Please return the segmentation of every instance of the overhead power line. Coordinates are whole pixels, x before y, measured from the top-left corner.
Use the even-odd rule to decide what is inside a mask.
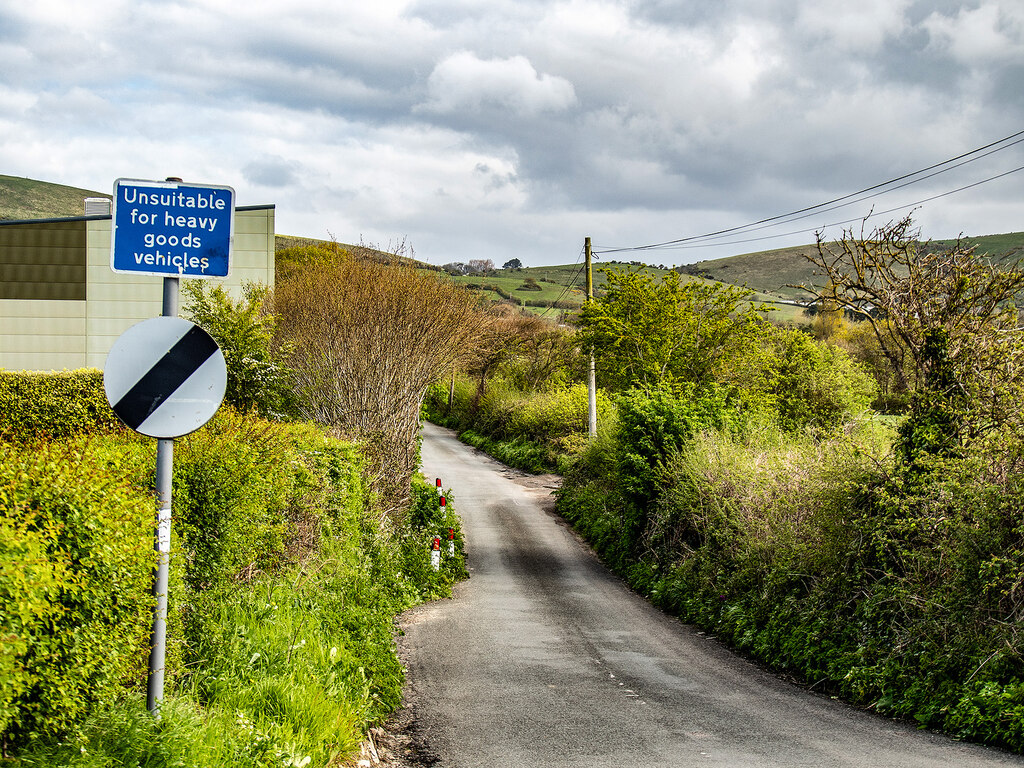
[[[667,250],[692,247],[750,242],[818,230],[823,227],[755,238],[717,243],[700,242],[711,240],[716,240],[743,233],[764,230],[864,201],[926,180],[976,161],[1024,142],[1024,129],[998,140],[932,165],[830,200],[742,225],[662,242],[630,247],[607,247],[594,251],[601,254],[648,250]],[[1020,171],[1024,168],[1018,168],[919,201],[872,214],[878,215],[912,207],[974,187]],[[828,227],[856,221],[864,217],[856,217],[847,221],[824,225]]]
[[[573,276],[558,297],[540,316],[546,317],[556,306],[577,284],[585,268],[585,264],[582,260],[584,256],[584,250],[581,246],[576,262],[579,266]]]
[[[921,205],[1005,177],[1024,170],[1024,165],[1010,170],[972,183],[910,203],[879,211],[872,211],[866,216],[859,216],[814,227],[765,236],[741,239],[734,239],[718,242],[706,242],[684,243],[656,248],[648,248],[644,250],[677,250],[741,244],[756,242],[782,237],[818,232],[824,229],[845,225],[870,218],[874,218]],[[600,253],[618,252],[605,250]]]

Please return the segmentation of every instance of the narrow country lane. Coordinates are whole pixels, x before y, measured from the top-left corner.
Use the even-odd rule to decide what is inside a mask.
[[[457,587],[455,599],[420,607],[406,616],[402,641],[419,734],[446,768],[513,768],[703,766],[858,767],[869,768],[1024,765],[1024,759],[923,732],[864,713],[779,680],[722,648],[718,643],[654,609],[611,575],[553,512],[550,483],[510,470],[460,442],[447,430],[427,424],[422,450],[424,473],[452,488],[464,524],[470,579]]]

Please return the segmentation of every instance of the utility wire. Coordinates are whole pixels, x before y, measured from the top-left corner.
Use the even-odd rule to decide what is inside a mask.
[[[540,315],[545,318],[552,310],[557,308],[556,306],[577,284],[577,282],[585,266],[585,263],[581,263],[581,259],[584,257],[585,253],[582,247],[575,262],[581,264],[557,299]]]
[[[933,172],[925,176],[902,183],[874,194],[864,196],[834,205],[822,204],[829,207],[823,207],[819,210],[816,210],[789,218],[787,223],[809,218],[813,216],[853,205],[912,185],[958,168],[1019,143],[1024,143],[1024,138],[1020,138],[1011,144],[986,153],[970,160],[965,160],[961,162]],[[738,228],[751,232],[759,231],[781,225],[784,221],[776,223],[754,224]],[[973,184],[925,200],[891,209],[889,212],[916,205],[966,189],[977,184]],[[714,240],[728,237],[730,233],[714,235],[708,235],[706,240]],[[978,184],[986,182],[1014,172],[1012,171],[978,182]],[[775,235],[769,237],[780,237],[786,235]],[[656,247],[650,250],[658,250],[662,248]],[[835,224],[830,224],[823,227],[835,226]],[[709,246],[717,243],[704,243]],[[848,223],[849,220],[839,223]],[[856,195],[861,193],[853,193]]]
[[[827,224],[818,227],[759,237],[710,243],[682,243],[678,245],[669,245],[647,250],[677,250],[749,243],[801,234],[816,232],[829,228],[849,224],[854,222],[885,215],[921,205],[925,203],[961,192],[1024,170],[1024,165],[1008,171],[941,193],[914,202],[880,211],[872,211],[866,216],[859,216],[848,219]]]
[[[647,250],[668,249],[698,240],[714,239],[747,230],[752,231],[777,226],[784,219],[795,220],[862,201],[927,179],[1024,142],[1024,130],[941,162],[812,206],[808,206],[791,212],[766,218],[747,224],[706,233],[663,242],[631,247],[606,248],[594,253],[610,253]],[[973,184],[935,197],[940,197],[978,185]],[[984,183],[1000,176],[996,176],[978,183]],[[930,171],[936,171],[926,176],[920,176]],[[898,182],[906,182],[895,187]]]

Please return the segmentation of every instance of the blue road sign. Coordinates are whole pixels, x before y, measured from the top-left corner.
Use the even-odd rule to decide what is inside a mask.
[[[114,185],[112,216],[111,268],[114,272],[172,277],[209,278],[229,276],[234,229],[234,191],[231,187],[125,179],[118,179]]]

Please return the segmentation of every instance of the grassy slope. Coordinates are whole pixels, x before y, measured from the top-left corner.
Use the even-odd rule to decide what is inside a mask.
[[[455,277],[456,282],[479,285],[496,285],[520,300],[565,301],[580,305],[584,298],[585,279],[580,264],[538,267],[528,267],[516,270],[496,270],[488,276],[475,275]],[[596,264],[593,271],[595,290],[600,291],[605,282],[605,269],[635,269],[639,267],[617,262]],[[789,322],[798,322],[802,316],[802,309],[784,304],[774,304],[774,319]],[[754,301],[771,303],[780,298],[780,294],[760,291],[755,292]],[[521,290],[527,278],[532,278],[542,287],[541,291]],[[645,272],[654,276],[661,276],[670,271],[652,267],[642,267]],[[683,273],[683,280],[705,280],[709,278]],[[556,311],[539,308],[527,308],[542,314],[551,314]],[[502,299],[496,292],[486,291],[490,298],[497,300]],[[570,285],[576,286],[568,292],[563,289]]]
[[[995,261],[1004,262],[1016,262],[1024,257],[1024,233],[1018,232],[964,238],[968,243],[975,246],[976,253],[988,255]],[[946,247],[954,244],[956,240],[947,240],[945,241],[934,241],[935,246]]]
[[[528,267],[512,270],[498,269],[487,275],[477,275],[455,276],[455,281],[463,284],[496,285],[521,300],[554,301],[567,301],[578,305],[582,303],[585,297],[585,277],[582,264],[569,264],[539,267]],[[595,289],[600,290],[606,280],[602,266],[611,267],[620,267],[624,265],[611,263],[594,267],[593,274]],[[523,289],[527,278],[531,278],[541,287],[540,291]],[[666,271],[647,267],[645,271],[655,275],[662,275]],[[497,293],[489,292],[495,298],[499,298]],[[574,286],[567,291],[566,286]]]
[[[805,299],[806,293],[788,286],[813,280],[811,263],[804,256],[814,252],[815,245],[804,246],[751,253],[700,262],[684,267],[687,272],[709,278],[746,286],[767,295],[792,300]]]
[[[687,273],[747,286],[763,294],[788,299],[805,299],[807,293],[789,286],[816,282],[812,266],[805,256],[815,253],[815,245],[800,246],[745,254],[700,262],[684,267]],[[1024,232],[965,238],[968,243],[975,246],[978,253],[988,255],[996,261],[1015,261],[1024,257]],[[954,240],[932,241],[931,246],[943,248],[954,244]]]
[[[25,219],[73,217],[84,215],[84,198],[89,197],[111,197],[111,193],[93,191],[23,178],[0,175],[0,219],[16,220]]]

